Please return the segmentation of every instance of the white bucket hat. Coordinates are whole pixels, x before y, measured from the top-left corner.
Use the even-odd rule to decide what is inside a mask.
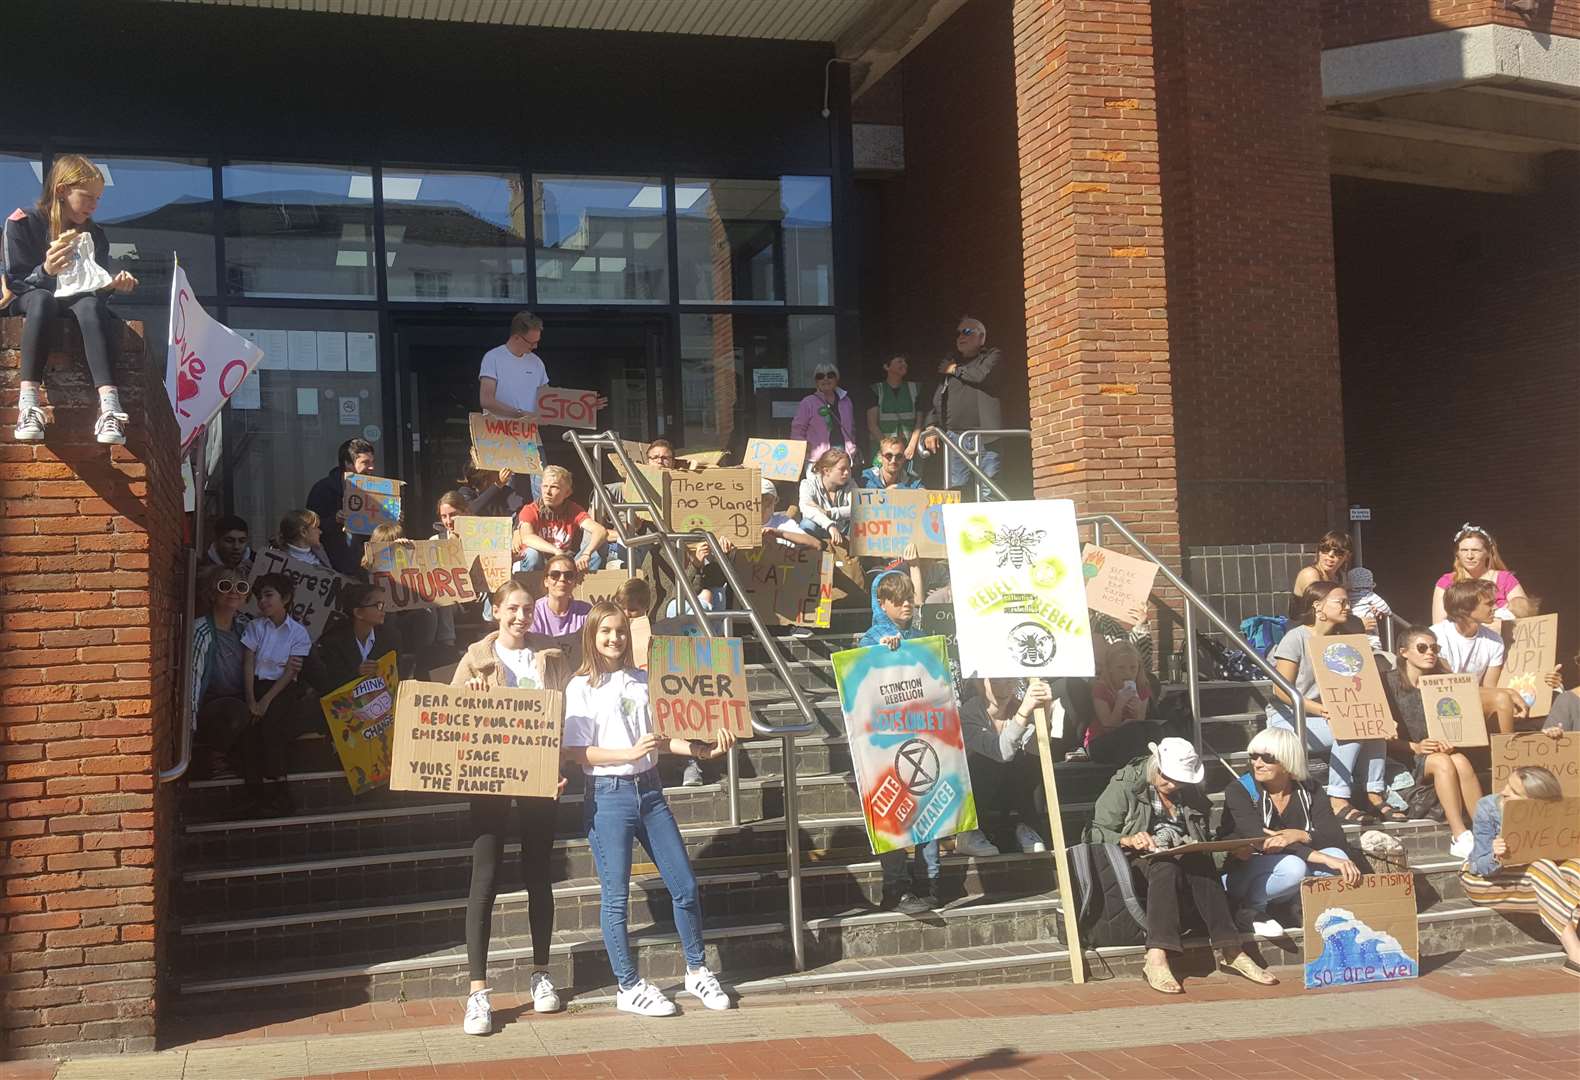
[[[1149,746],[1157,759],[1160,773],[1171,781],[1184,784],[1197,784],[1203,780],[1205,772],[1199,756],[1193,745],[1183,738],[1171,737]]]

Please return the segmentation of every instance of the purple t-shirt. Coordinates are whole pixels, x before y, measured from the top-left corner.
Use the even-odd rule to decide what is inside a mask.
[[[530,632],[558,637],[576,633],[582,629],[591,607],[590,603],[582,600],[573,600],[569,609],[563,616],[550,609],[548,597],[543,597],[535,602],[533,618],[529,628]]]

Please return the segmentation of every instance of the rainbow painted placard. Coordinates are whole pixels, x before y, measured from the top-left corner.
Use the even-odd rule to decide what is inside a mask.
[[[330,738],[335,748],[353,795],[358,795],[388,782],[390,773],[395,695],[398,686],[397,654],[392,650],[377,659],[378,674],[358,677],[320,698],[320,706],[327,724]]]
[[[968,771],[957,700],[943,636],[904,640],[896,650],[883,645],[837,652],[832,660],[871,849],[876,855],[977,828],[977,814]]]

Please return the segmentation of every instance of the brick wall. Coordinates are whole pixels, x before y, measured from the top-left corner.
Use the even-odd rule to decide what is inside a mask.
[[[1320,79],[1321,34],[1315,6],[1307,4],[1256,5],[1227,0],[1154,6],[1170,363],[1178,460],[1181,531],[1188,546],[1313,540],[1344,513],[1344,457],[1332,248],[1331,198]]]
[[[1495,24],[1569,36],[1580,36],[1580,0],[1539,0],[1537,8],[1529,17],[1509,9],[1504,0],[1320,0],[1320,15],[1324,47],[1332,48],[1480,25]]]
[[[159,914],[162,908],[162,855],[155,838],[169,832],[170,799],[157,790],[157,763],[166,761],[181,604],[177,564],[182,516],[174,421],[162,387],[160,365],[144,359],[142,338],[128,329],[116,370],[125,405],[133,418],[126,447],[101,447],[91,438],[96,400],[73,323],[55,341],[45,385],[54,420],[44,445],[0,444],[0,498],[3,502],[0,607],[0,757],[4,763],[0,850],[5,950],[0,959],[2,1057],[38,1057],[153,1049]],[[15,424],[21,319],[0,319],[0,425]]]

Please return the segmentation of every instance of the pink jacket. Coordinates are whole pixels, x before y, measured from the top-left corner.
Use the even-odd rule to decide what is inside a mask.
[[[791,425],[791,438],[805,441],[809,445],[806,461],[809,472],[816,459],[832,446],[831,429],[827,413],[831,407],[827,401],[815,392],[802,399]],[[858,450],[853,437],[855,433],[852,399],[844,390],[837,390],[838,417],[845,437],[842,447],[855,460]]]

